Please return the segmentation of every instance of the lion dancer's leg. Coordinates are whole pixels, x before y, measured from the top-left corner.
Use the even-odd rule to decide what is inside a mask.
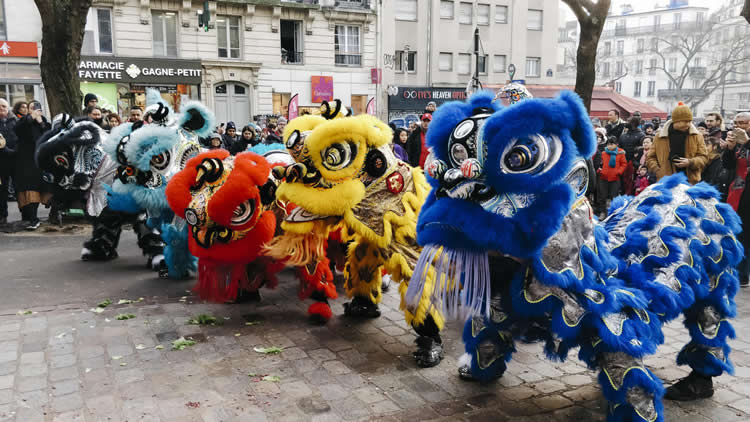
[[[90,239],[84,242],[81,254],[81,259],[85,261],[95,261],[110,260],[118,257],[117,248],[122,230],[122,224],[132,215],[112,210],[108,207],[103,209],[99,216],[94,219],[93,226],[92,235]]]
[[[728,286],[737,286],[736,276],[734,272],[725,272],[720,275],[715,282],[717,286],[708,297],[695,303],[688,309],[684,311],[685,317],[684,325],[689,329],[691,340],[678,354],[677,363],[681,365],[688,365],[693,369],[689,375],[668,388],[665,397],[671,400],[692,400],[711,397],[714,391],[712,377],[719,376],[725,372],[733,374],[733,367],[729,359],[730,348],[726,339],[735,337],[735,332],[728,320],[735,312],[732,299],[737,287],[728,292]]]
[[[145,213],[137,214],[137,216],[132,224],[133,230],[137,237],[138,246],[142,249],[143,253],[147,258],[147,266],[151,269],[158,270],[162,265],[164,261],[164,249],[165,245],[162,239],[161,234],[156,228],[153,228],[148,225],[148,219]]]
[[[197,259],[190,254],[188,243],[188,228],[185,220],[176,217],[173,222],[161,225],[161,235],[165,245],[163,253],[165,258],[162,265],[158,268],[160,278],[182,279],[188,277],[197,270]]]
[[[357,317],[376,318],[381,315],[378,304],[382,301],[382,283],[381,268],[384,262],[384,257],[381,249],[363,239],[359,238],[350,243],[348,249],[348,258],[344,272],[346,280],[344,285],[347,296],[353,300],[344,304],[345,316]]]
[[[644,366],[641,360],[623,352],[605,352],[597,354],[597,362],[589,362],[589,366],[596,365],[601,369],[598,379],[605,397],[609,403],[608,422],[661,422],[665,420],[661,398],[664,391],[660,380]],[[582,355],[597,347],[581,345]]]
[[[314,301],[308,308],[308,315],[313,322],[320,323],[325,323],[331,318],[333,314],[328,300],[337,298],[338,296],[334,282],[329,259],[325,257],[318,261],[301,267],[297,267],[297,274],[300,280],[300,285],[299,296],[302,301],[309,298]]]

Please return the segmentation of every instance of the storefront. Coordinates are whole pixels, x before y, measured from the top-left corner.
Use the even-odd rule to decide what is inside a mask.
[[[45,96],[42,88],[41,73],[38,61],[38,47],[36,42],[0,41],[0,97],[7,100],[11,106],[19,102],[28,102],[35,99],[45,103]]]
[[[200,86],[203,73],[200,60],[182,60],[174,59],[92,56],[82,56],[78,67],[82,94],[92,93],[97,95],[101,107],[114,111],[123,116],[127,115],[131,106],[136,105],[146,108],[146,97],[145,92],[146,88],[158,89],[162,96],[176,111],[180,112],[180,105],[188,101],[200,99]]]
[[[392,86],[388,98],[388,121],[393,123],[398,127],[408,127],[411,121],[419,121],[419,116],[423,113],[428,103],[433,101],[438,106],[447,101],[459,101],[467,99],[465,88],[411,87],[413,86]]]

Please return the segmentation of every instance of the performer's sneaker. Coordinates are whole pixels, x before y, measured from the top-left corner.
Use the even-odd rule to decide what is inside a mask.
[[[472,375],[471,371],[471,367],[468,365],[463,365],[458,368],[458,372],[460,379],[467,381],[477,381],[477,379]]]
[[[384,292],[388,292],[389,288],[392,283],[392,279],[390,275],[386,274],[382,276],[381,290]]]
[[[344,315],[352,317],[376,318],[381,315],[378,305],[365,298],[359,296],[355,296],[352,301],[344,304]]]
[[[745,288],[749,286],[750,286],[750,276],[749,278],[746,274],[745,276],[740,276],[740,278],[739,283],[740,287]]]
[[[713,396],[714,392],[713,388],[712,377],[700,374],[693,370],[689,375],[666,389],[665,399],[680,401],[688,401],[705,398]]]
[[[418,348],[413,354],[414,359],[419,367],[426,368],[437,366],[442,361],[444,354],[442,343],[440,341],[428,336],[419,336],[415,341]]]
[[[254,302],[260,302],[262,298],[259,290],[249,291],[245,289],[239,289],[236,299],[229,303],[234,303],[236,304]]]
[[[81,260],[86,261],[106,261],[114,259],[118,257],[118,254],[116,250],[111,250],[110,253],[98,253],[91,250],[85,247],[81,251]]]

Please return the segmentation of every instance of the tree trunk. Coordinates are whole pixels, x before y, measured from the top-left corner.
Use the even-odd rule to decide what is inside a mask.
[[[42,40],[41,73],[51,114],[55,115],[62,112],[77,116],[81,114],[81,101],[80,82],[77,69],[85,30],[86,19],[92,0],[35,0],[42,19]]]
[[[577,53],[577,62],[575,91],[582,99],[587,111],[590,111],[592,96],[596,78],[596,60],[597,48],[602,27],[597,28],[593,28],[589,25],[581,25],[581,31]]]
[[[745,18],[745,19],[749,24],[750,22],[750,0],[745,0],[744,3],[742,10],[740,15]]]

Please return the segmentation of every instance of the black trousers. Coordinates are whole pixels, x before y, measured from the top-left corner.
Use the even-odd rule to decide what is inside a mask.
[[[7,203],[8,197],[8,191],[10,184],[10,174],[4,174],[0,176],[0,218],[8,218],[8,207]]]
[[[607,213],[607,201],[612,199],[619,195],[620,184],[620,180],[612,181],[607,181],[600,178],[597,185],[597,213]]]

